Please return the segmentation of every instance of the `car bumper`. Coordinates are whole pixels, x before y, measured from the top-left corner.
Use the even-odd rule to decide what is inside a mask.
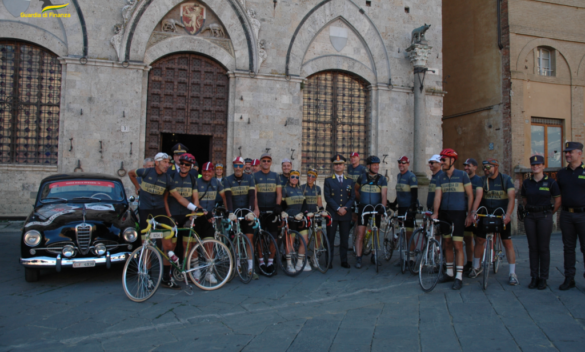
[[[27,258],[20,258],[20,263],[25,267],[41,269],[42,268],[50,268],[73,267],[75,262],[77,267],[78,265],[83,266],[83,264],[89,264],[93,263],[96,265],[87,265],[88,267],[93,266],[100,266],[105,265],[109,266],[112,263],[116,263],[125,262],[131,252],[120,252],[99,257],[73,258],[50,257],[42,256]]]

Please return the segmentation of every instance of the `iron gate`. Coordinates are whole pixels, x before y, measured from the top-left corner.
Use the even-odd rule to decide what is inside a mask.
[[[370,100],[367,82],[356,76],[344,72],[328,71],[309,77],[303,91],[303,121],[302,152],[302,169],[304,174],[308,168],[316,168],[320,174],[329,173],[332,169],[330,159],[334,154],[339,153],[349,159],[349,153],[356,151],[362,156],[362,163],[369,150]]]
[[[225,69],[210,59],[195,54],[181,53],[163,58],[152,64],[152,68],[149,74],[147,119],[146,130],[146,156],[151,157],[161,150],[161,133],[168,133],[202,135],[211,136],[211,159],[214,163],[225,159],[227,146],[228,76]]]

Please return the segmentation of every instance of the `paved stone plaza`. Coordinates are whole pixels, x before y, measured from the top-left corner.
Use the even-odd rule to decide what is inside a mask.
[[[457,351],[582,351],[585,344],[585,288],[582,263],[578,263],[577,289],[562,293],[557,287],[563,282],[561,235],[554,235],[552,240],[553,258],[549,289],[542,291],[528,289],[529,275],[526,241],[524,237],[515,237],[521,286],[511,287],[506,283],[508,268],[505,264],[484,293],[478,280],[465,279],[462,291],[452,291],[449,284],[439,285],[430,295],[421,292],[417,277],[400,274],[393,261],[384,264],[379,275],[367,264],[362,270],[341,268],[336,257],[335,268],[324,275],[314,271],[292,279],[281,274],[272,279],[262,278],[247,285],[235,280],[216,292],[197,291],[191,297],[180,291],[160,289],[154,297],[145,303],[134,303],[127,299],[121,287],[121,267],[67,270],[59,274],[43,270],[40,282],[25,283],[23,269],[18,263],[19,241],[18,225],[0,223],[0,262],[3,266],[0,318],[0,351],[44,350],[123,351],[205,351],[209,350],[246,351]]]

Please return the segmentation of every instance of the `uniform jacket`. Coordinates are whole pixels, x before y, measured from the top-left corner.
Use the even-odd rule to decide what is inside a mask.
[[[351,208],[355,200],[354,184],[355,185],[353,180],[344,175],[344,180],[343,185],[339,182],[335,174],[330,177],[326,178],[324,182],[324,190],[323,192],[325,200],[327,204],[327,210],[332,216],[332,220],[343,221],[351,221],[352,213]],[[339,216],[337,213],[337,207],[346,207],[347,213],[343,216]]]

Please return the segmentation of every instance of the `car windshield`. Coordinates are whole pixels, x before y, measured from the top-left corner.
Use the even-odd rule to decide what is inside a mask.
[[[97,202],[120,201],[124,200],[124,191],[121,183],[107,180],[90,180],[84,179],[82,180],[65,180],[57,181],[45,184],[41,192],[41,202],[46,203],[55,203],[71,201],[76,202]]]

